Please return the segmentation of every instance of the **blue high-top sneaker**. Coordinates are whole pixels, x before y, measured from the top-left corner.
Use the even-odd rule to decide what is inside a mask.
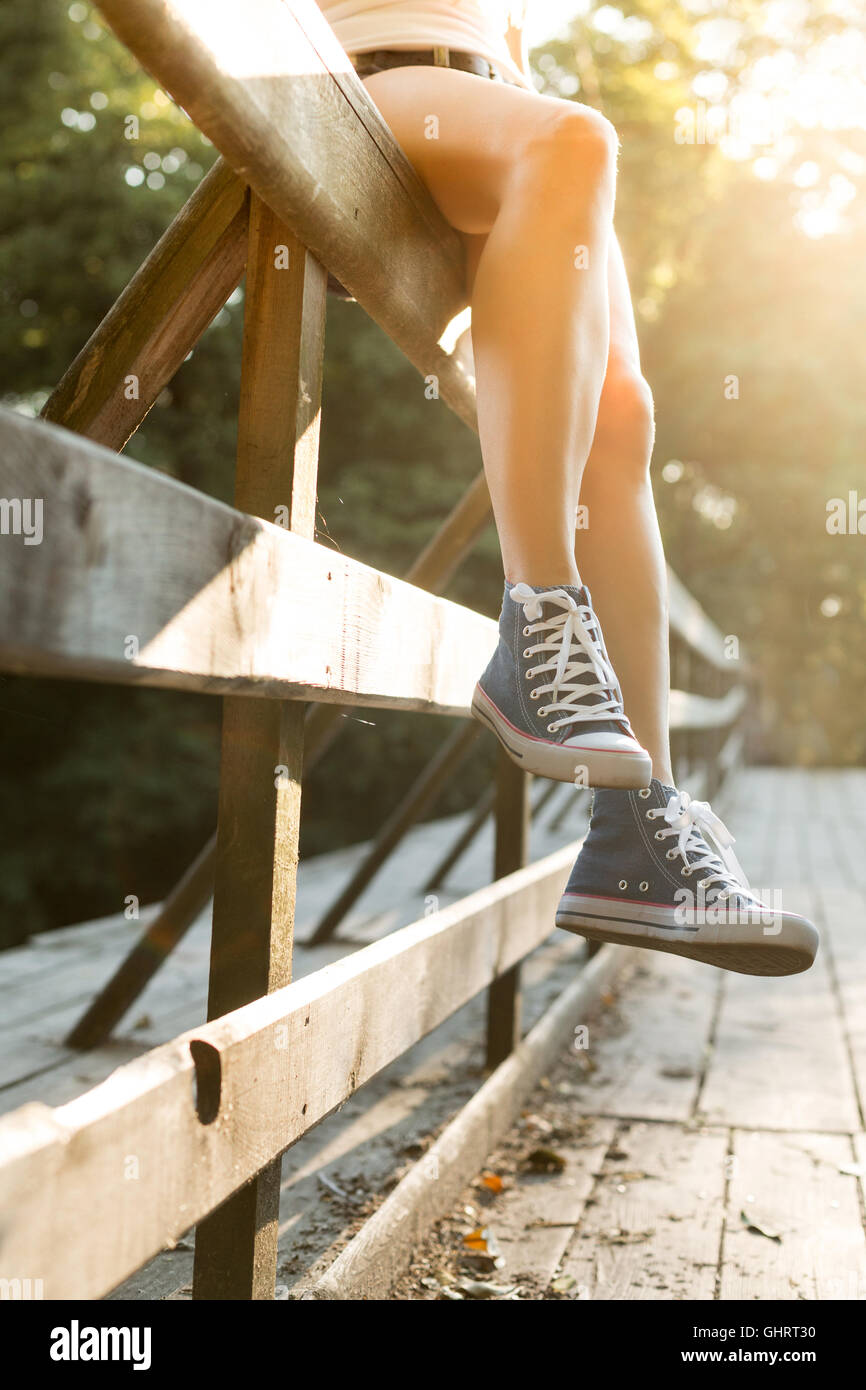
[[[604,790],[594,792],[590,827],[557,910],[556,925],[591,940],[614,942],[670,952],[744,974],[771,976],[799,973],[812,966],[818,947],[818,930],[806,918],[763,903],[749,888],[731,848],[734,839],[708,805],[654,779],[646,789],[625,792]]]
[[[624,788],[647,787],[652,769],[650,756],[637,741],[625,716],[618,682],[607,655],[598,619],[593,611],[588,590],[572,586],[542,588],[506,583],[496,651],[476,686],[472,702],[472,714],[495,732],[510,758],[529,773],[581,785]]]

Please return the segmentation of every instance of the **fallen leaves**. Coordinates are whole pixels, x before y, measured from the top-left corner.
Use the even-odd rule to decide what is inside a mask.
[[[484,1171],[480,1176],[480,1185],[494,1194],[499,1195],[504,1189],[504,1183],[502,1177],[495,1173]]]
[[[452,1298],[456,1295],[471,1300],[485,1299],[510,1300],[519,1300],[519,1291],[517,1285],[499,1285],[491,1282],[468,1280],[461,1280],[456,1283],[446,1296]]]
[[[521,1166],[527,1171],[538,1174],[544,1174],[549,1175],[563,1172],[566,1167],[566,1159],[556,1151],[550,1148],[542,1146],[534,1149],[527,1154]]]
[[[463,1240],[463,1247],[475,1266],[484,1272],[491,1272],[504,1266],[505,1261],[495,1237],[488,1227],[477,1227],[464,1235]]]

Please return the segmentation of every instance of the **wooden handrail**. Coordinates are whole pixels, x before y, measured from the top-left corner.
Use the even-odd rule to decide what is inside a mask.
[[[235,170],[370,313],[424,376],[436,375],[439,396],[469,425],[475,422],[474,375],[464,338],[452,344],[448,329],[466,305],[464,249],[398,145],[313,0],[256,0],[245,8],[242,22],[222,4],[204,6],[197,0],[100,0],[99,8],[114,31],[210,139]]]
[[[27,547],[19,536],[0,547],[0,666],[12,671],[203,691],[467,714],[477,670],[495,646],[497,625],[487,619],[260,519],[249,516],[59,428],[1,410],[0,447],[8,496],[49,498],[50,521],[41,544]]]

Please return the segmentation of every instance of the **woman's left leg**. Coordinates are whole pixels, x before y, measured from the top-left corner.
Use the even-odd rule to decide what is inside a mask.
[[[649,473],[654,433],[652,395],[641,371],[637,334],[626,272],[617,237],[610,241],[608,273],[610,338],[608,358],[593,440],[581,482],[580,499],[589,523],[577,529],[575,550],[579,573],[589,589],[604,630],[607,648],[622,687],[625,709],[637,738],[653,759],[653,775],[665,784],[673,784],[668,725],[669,666],[666,568]],[[486,236],[463,236],[467,257],[467,280],[470,293]]]

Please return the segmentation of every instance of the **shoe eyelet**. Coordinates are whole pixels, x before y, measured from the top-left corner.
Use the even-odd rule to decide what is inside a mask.
[[[531,631],[529,626],[525,626],[523,630],[523,636],[531,635]]]
[[[677,853],[676,849],[670,848],[666,853],[666,859],[670,861],[676,857]]]
[[[649,885],[647,881],[642,881],[639,886],[641,892],[645,892],[648,891]]]
[[[657,830],[654,835],[655,840],[661,840],[665,837],[665,833],[661,830]]]
[[[540,695],[540,691],[536,690],[532,690],[530,693],[530,699],[538,699]]]
[[[651,788],[643,788],[639,790],[638,794],[641,798],[645,799],[650,796]]]
[[[549,724],[547,727],[547,732],[552,733],[556,732],[557,726],[553,724]]]
[[[704,889],[709,886],[709,880],[702,880],[698,882],[697,887],[700,889]]]
[[[620,890],[624,890],[628,888],[627,880],[620,880],[618,885]]]
[[[532,654],[531,649],[524,649],[523,654],[523,658],[529,658]],[[527,672],[527,679],[529,676],[531,672]]]
[[[692,873],[692,868],[687,865],[682,868],[681,872],[682,876],[689,877]]]

